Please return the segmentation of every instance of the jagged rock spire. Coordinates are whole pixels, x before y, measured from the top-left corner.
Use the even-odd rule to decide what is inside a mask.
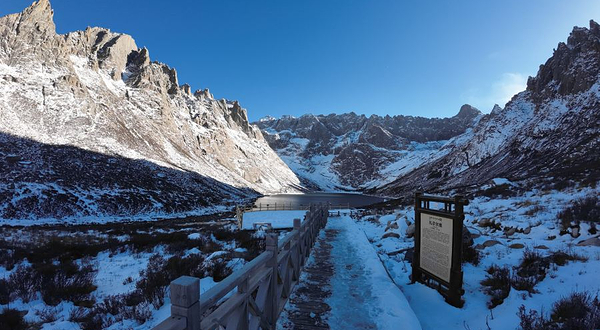
[[[36,31],[44,33],[47,32],[52,33],[56,33],[56,28],[53,19],[54,14],[49,0],[39,0],[32,3],[32,5],[25,9],[21,14],[16,30],[17,34],[18,34]]]
[[[591,19],[589,25],[589,29],[584,27],[574,27],[566,43],[563,42],[559,43],[552,56],[540,67],[536,77],[529,77],[527,84],[527,91],[531,92],[532,98],[538,103],[545,99],[552,97],[557,93],[561,95],[575,94],[588,90],[597,80],[598,74],[600,74],[600,25]]]

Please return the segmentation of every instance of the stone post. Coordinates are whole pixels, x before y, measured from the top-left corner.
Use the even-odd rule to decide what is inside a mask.
[[[265,311],[267,315],[271,325],[271,330],[275,330],[278,316],[278,308],[279,298],[277,293],[278,291],[278,266],[277,262],[278,252],[278,234],[268,234],[266,238],[266,250],[272,252],[272,256],[267,265],[269,267],[272,269],[272,273],[270,281],[269,295],[270,304],[269,309]]]
[[[182,276],[171,282],[170,286],[171,308],[171,315],[176,316],[185,317],[187,321],[186,330],[200,330],[200,323],[201,319],[200,310],[200,303],[199,299],[200,295],[200,282],[198,278],[187,276]]]

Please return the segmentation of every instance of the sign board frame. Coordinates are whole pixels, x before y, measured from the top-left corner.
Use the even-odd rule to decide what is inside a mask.
[[[462,283],[463,285],[462,258],[462,237],[464,214],[464,206],[470,203],[462,196],[457,196],[453,198],[427,195],[417,192],[415,196],[415,247],[413,256],[411,282],[420,282],[438,290],[449,304],[459,308],[464,305]],[[432,249],[425,241],[425,250],[423,240],[424,234],[428,237],[436,236],[432,239]],[[442,207],[432,207],[432,202],[444,206]],[[422,258],[427,251],[429,258]],[[444,257],[451,257],[449,261],[444,261]],[[432,261],[422,265],[423,260]],[[440,261],[436,266],[436,258]]]

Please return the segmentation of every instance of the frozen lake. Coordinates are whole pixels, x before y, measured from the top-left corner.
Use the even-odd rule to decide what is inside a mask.
[[[283,204],[287,209],[291,204],[291,209],[297,209],[305,207],[310,204],[319,203],[329,203],[334,206],[344,205],[353,208],[360,207],[384,201],[384,199],[379,197],[352,193],[308,193],[306,194],[284,194],[270,195],[259,198],[255,201],[256,208],[262,205],[263,210],[267,208],[274,208],[276,204],[279,210]]]

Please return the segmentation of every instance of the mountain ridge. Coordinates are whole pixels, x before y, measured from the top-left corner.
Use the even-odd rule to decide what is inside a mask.
[[[431,152],[439,143],[463,132],[477,120],[483,116],[479,110],[469,105],[463,105],[455,116],[447,118],[429,118],[399,115],[395,116],[359,115],[353,112],[341,114],[318,115],[308,114],[299,117],[283,116],[279,119],[270,117],[254,122],[262,131],[269,144],[290,167],[294,169],[305,185],[316,190],[360,190],[383,182],[399,172],[392,168],[406,161],[405,166],[418,166],[419,160],[410,155],[411,149],[426,149]]]
[[[189,84],[179,85],[176,70],[163,63],[151,61],[148,49],[138,47],[131,36],[96,27],[57,35],[50,0],[38,0],[21,12],[0,18],[0,125],[1,132],[49,145],[68,145],[103,154],[133,159],[145,159],[158,165],[199,174],[238,189],[236,196],[251,196],[260,193],[295,192],[302,188],[295,175],[268,146],[260,131],[248,122],[247,111],[236,101],[216,100],[207,88],[193,93]],[[0,186],[3,194],[13,196],[15,192]],[[83,181],[77,189],[87,190]]]
[[[575,184],[595,184],[600,178],[600,163],[597,156],[600,145],[600,26],[591,19],[589,28],[575,27],[569,37],[567,43],[559,43],[552,56],[540,67],[536,76],[528,79],[527,89],[513,97],[503,109],[497,109],[478,123],[471,131],[450,141],[441,149],[447,151],[433,156],[420,168],[401,176],[394,181],[372,191],[380,194],[399,195],[408,195],[418,190],[445,192],[459,190],[467,191],[498,177],[505,177],[515,181],[525,181],[529,187],[559,188]]]

